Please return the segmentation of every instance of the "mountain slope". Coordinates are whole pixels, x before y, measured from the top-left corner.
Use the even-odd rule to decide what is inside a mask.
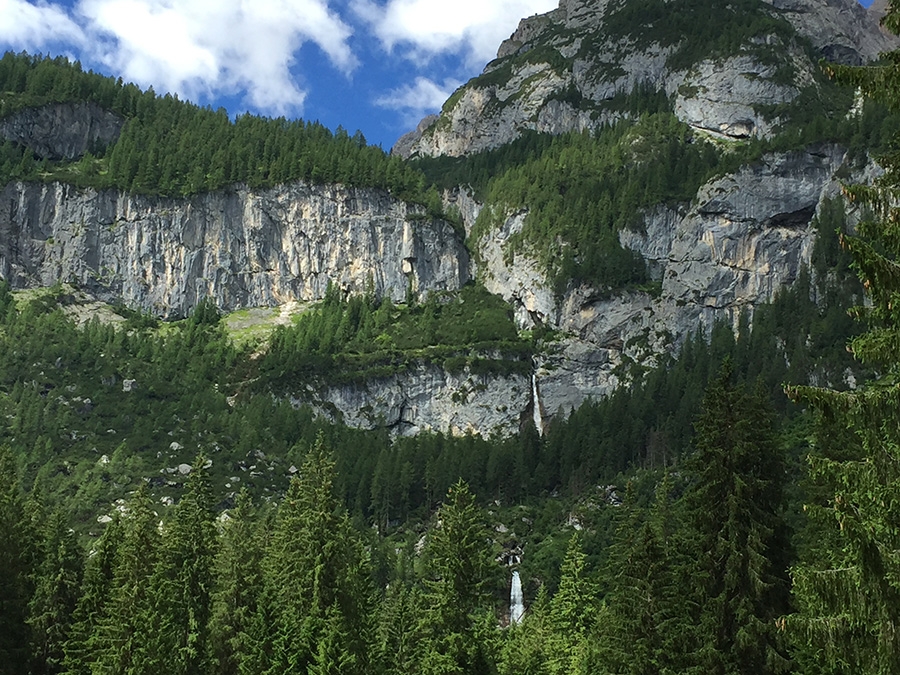
[[[530,367],[518,360],[512,374],[455,363],[415,358],[346,382],[299,373],[286,395],[314,404],[321,414],[366,428],[389,427],[393,432],[510,433],[532,420],[539,430],[590,400],[607,396],[675,354],[697,330],[709,334],[718,322],[736,327],[808,269],[817,237],[814,221],[839,193],[841,180],[869,180],[879,172],[867,157],[895,122],[876,107],[853,108],[853,93],[828,81],[815,61],[824,53],[854,63],[891,44],[866,12],[842,0],[770,4],[755,0],[736,0],[722,9],[705,0],[633,0],[613,3],[563,2],[555,12],[525,20],[483,74],[453,94],[440,118],[414,143],[420,154],[442,156],[413,163],[385,157],[359,139],[296,122],[242,118],[232,124],[223,115],[88,77],[84,102],[70,100],[69,74],[61,64],[37,59],[27,65],[22,93],[4,96],[7,161],[0,168],[17,178],[0,191],[0,274],[18,289],[72,281],[98,297],[171,318],[187,315],[201,300],[210,299],[223,310],[325,299],[329,286],[349,296],[367,293],[400,301],[458,289],[473,278],[509,303],[519,329],[536,342]],[[60,104],[89,116],[121,115],[125,120],[118,138],[94,136],[86,123],[80,158],[60,147],[35,159],[46,125],[31,140],[16,119],[61,119]],[[187,139],[200,143],[197,162],[177,150]],[[47,71],[54,85],[36,90],[34,73]],[[457,211],[464,234],[437,215]],[[446,190],[443,206],[420,169]],[[1,68],[21,65],[6,55]],[[55,145],[76,146],[63,134]]]
[[[811,99],[827,106],[818,58],[856,64],[870,60],[898,43],[881,31],[874,17],[854,0],[794,0],[771,2],[744,0],[724,4],[710,0],[641,0],[590,2],[583,0],[562,0],[557,10],[523,20],[515,33],[499,47],[498,58],[487,65],[483,73],[456,91],[445,104],[439,117],[399,141],[394,151],[403,156],[458,156],[493,148],[518,138],[525,129],[557,134],[572,130],[597,129],[610,122],[642,112],[641,94],[665,93],[679,118],[694,127],[733,138],[768,137],[789,120],[791,110],[771,110],[772,106],[809,105]]]

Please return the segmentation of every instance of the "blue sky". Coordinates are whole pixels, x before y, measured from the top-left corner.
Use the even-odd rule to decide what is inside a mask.
[[[556,8],[557,0],[262,0],[0,0],[0,49],[76,57],[86,67],[164,92],[173,92],[198,104],[224,107],[233,115],[244,111],[317,120],[333,129],[341,125],[351,132],[360,129],[370,143],[381,143],[386,150],[428,112],[435,112],[458,85],[481,72],[484,64],[495,56],[497,47],[516,27],[520,18]]]

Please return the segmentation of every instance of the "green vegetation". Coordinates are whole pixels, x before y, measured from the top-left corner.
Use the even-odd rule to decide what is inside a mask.
[[[595,136],[588,134],[570,134],[553,139],[541,154],[509,168],[491,181],[486,192],[490,208],[483,210],[471,235],[476,240],[498,225],[509,213],[524,207],[528,212],[523,232],[511,239],[512,251],[524,250],[534,254],[562,289],[570,280],[590,282],[600,287],[616,288],[646,281],[646,272],[640,256],[622,247],[618,239],[618,229],[639,226],[638,216],[641,209],[656,204],[689,200],[718,163],[719,157],[712,145],[691,142],[692,131],[670,114],[644,116],[637,124],[619,124]]]
[[[0,526],[7,535],[0,649],[10,665],[35,672],[159,672],[159,668],[188,673],[351,672],[428,672],[517,673],[622,672],[633,663],[664,663],[677,672],[739,672],[735,663],[755,663],[756,672],[779,672],[759,662],[792,654],[772,620],[785,610],[785,567],[795,560],[783,537],[805,542],[796,482],[810,417],[780,394],[782,382],[842,382],[852,364],[843,345],[854,329],[844,311],[859,300],[837,234],[847,229],[841,202],[832,202],[822,211],[813,269],[734,334],[726,325],[690,339],[672,362],[647,374],[640,384],[555,421],[541,438],[531,426],[509,439],[451,438],[437,433],[402,439],[329,425],[271,395],[305,382],[365,369],[389,352],[442,362],[481,349],[522,359],[531,347],[517,337],[506,306],[476,286],[407,307],[365,297],[341,299],[333,289],[324,302],[272,334],[269,352],[253,359],[230,339],[215,307],[205,302],[191,318],[161,329],[134,312],[118,328],[93,321],[78,329],[62,310],[72,295],[63,288],[17,298],[0,286],[0,454]],[[501,633],[496,626],[508,595],[498,553],[526,544],[520,569],[530,607],[522,624]],[[706,495],[719,490],[751,503],[710,514]],[[88,557],[66,524],[74,524],[94,554]],[[230,518],[213,528],[214,515],[227,507]],[[128,501],[122,516],[111,505],[120,497]],[[716,551],[736,565],[719,568]],[[95,517],[108,513],[113,517],[104,528]],[[66,519],[50,516],[55,507],[65,508]],[[567,522],[583,528],[575,538]]]
[[[293,326],[276,328],[267,351],[259,364],[264,381],[288,392],[304,380],[323,379],[330,381],[361,381],[402,371],[417,361],[442,365],[452,373],[466,369],[481,374],[530,371],[531,344],[519,338],[508,305],[479,286],[470,284],[459,293],[431,293],[424,303],[397,307],[389,298],[377,299],[373,296],[356,296],[344,301],[335,287],[331,287],[321,305],[299,317]]]
[[[792,570],[797,613],[786,619],[786,630],[798,642],[797,661],[802,668],[830,674],[864,672],[880,675],[895,672],[900,665],[900,655],[893,629],[900,616],[900,590],[897,559],[898,454],[898,364],[900,360],[900,326],[897,300],[900,293],[896,271],[900,254],[897,205],[894,196],[900,181],[896,158],[896,131],[890,153],[879,158],[886,174],[873,186],[848,186],[848,199],[871,209],[872,218],[862,221],[853,236],[845,235],[841,241],[852,256],[854,268],[867,291],[867,302],[855,308],[855,314],[866,321],[868,329],[849,344],[854,356],[877,374],[853,392],[823,387],[792,387],[793,397],[818,411],[818,424],[808,461],[810,529],[801,560]],[[829,66],[829,74],[879,99],[893,110],[900,110],[897,51],[878,67],[856,68]],[[900,13],[893,5],[885,18],[886,28],[900,33]]]
[[[766,45],[765,38],[772,35],[779,37],[785,45],[796,39],[794,30],[786,20],[776,17],[768,6],[755,0],[731,0],[724,4],[711,0],[620,0],[611,4],[611,10],[605,16],[605,40],[612,38],[631,38],[641,45],[659,44],[664,47],[675,47],[666,64],[673,69],[685,69],[704,59],[733,56],[756,42],[759,47],[753,51],[754,55],[772,59],[774,51]],[[596,49],[597,44],[585,41],[581,50],[588,51]]]
[[[690,337],[651,372],[624,362],[637,383],[552,422],[541,437],[527,421],[513,438],[448,437],[438,432],[405,439],[328,424],[283,399],[303,387],[373,378],[425,362],[487,375],[529,370],[533,344],[515,331],[509,307],[477,286],[404,304],[330,291],[324,301],[268,335],[234,340],[214,304],[205,302],[185,321],[166,325],[121,307],[119,324],[76,323],[68,312],[75,292],[60,286],[43,293],[16,294],[0,285],[0,673],[381,674],[563,675],[571,673],[806,674],[894,673],[900,664],[894,629],[900,620],[897,556],[900,311],[897,156],[889,154],[880,185],[848,188],[849,196],[874,214],[851,231],[841,200],[824,202],[815,222],[819,233],[810,269],[753,315]],[[636,226],[641,208],[689,199],[700,182],[773,150],[801,147],[811,139],[838,138],[849,145],[854,162],[869,148],[888,148],[898,132],[896,117],[875,106],[846,121],[835,109],[772,140],[724,148],[703,142],[663,111],[589,135],[548,139],[534,134],[509,147],[451,165],[472,175],[499,215],[526,205],[530,216],[514,250],[534,251],[562,283],[579,278],[610,287],[646,281],[641,266],[616,243],[619,228]],[[879,71],[835,69],[836,74],[898,106],[896,92],[884,96],[884,81],[896,82],[896,58]],[[523,622],[503,630],[510,569],[521,572],[528,606]],[[81,174],[113,172],[113,151],[79,161]],[[662,28],[649,0],[641,0],[648,32]],[[850,308],[869,323],[865,332],[847,316]],[[900,13],[890,12],[888,25],[900,30]],[[759,31],[748,8],[746,31]],[[728,13],[750,7],[736,0]]]
[[[61,57],[53,59],[6,52],[0,60],[0,118],[23,108],[52,102],[91,101],[127,119],[119,139],[107,148],[99,148],[74,162],[56,162],[35,158],[30,151],[6,141],[0,143],[0,184],[12,180],[59,180],[96,188],[113,187],[138,193],[180,196],[221,189],[241,182],[258,189],[296,180],[382,188],[402,198],[425,205],[431,215],[442,215],[439,195],[427,191],[423,175],[398,158],[389,156],[379,147],[368,146],[360,131],[352,135],[340,128],[333,133],[318,123],[242,115],[232,122],[224,110],[214,111],[187,103],[172,95],[158,96],[152,90],[142,91],[135,86],[89,72]]]

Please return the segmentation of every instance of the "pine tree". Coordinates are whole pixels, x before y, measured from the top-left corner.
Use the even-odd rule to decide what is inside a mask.
[[[159,550],[158,516],[153,510],[146,484],[142,482],[128,503],[128,512],[123,518],[123,537],[119,548],[109,600],[105,603],[103,615],[98,621],[92,641],[96,649],[92,672],[113,675],[154,675],[152,656],[152,633],[153,599],[151,591],[151,581]]]
[[[792,572],[798,613],[784,622],[799,646],[800,661],[824,673],[865,673],[877,675],[900,672],[900,560],[897,556],[900,545],[900,384],[900,210],[896,197],[900,180],[900,156],[895,153],[878,158],[886,173],[871,186],[851,186],[844,188],[849,201],[870,211],[873,219],[861,221],[854,236],[842,236],[842,243],[849,252],[870,301],[855,314],[868,322],[868,331],[850,342],[852,354],[881,375],[854,391],[840,392],[823,388],[799,387],[788,391],[793,397],[813,405],[820,413],[819,431],[808,464],[816,498],[807,506],[816,540]],[[900,51],[893,51],[878,65],[853,68],[829,65],[826,72],[897,111],[900,107]],[[900,35],[900,4],[892,0],[882,24],[892,32]]]
[[[160,556],[151,580],[154,604],[150,624],[153,630],[147,646],[146,665],[157,672],[163,671],[177,675],[202,675],[210,671],[209,626],[216,541],[212,503],[212,491],[204,456],[200,455],[194,461],[193,468],[186,483],[184,495],[175,507],[170,521],[165,528]]]
[[[41,546],[40,559],[35,579],[35,590],[30,602],[28,622],[32,632],[32,675],[49,675],[63,672],[64,646],[69,638],[80,589],[82,569],[82,553],[74,531],[70,528],[67,520],[60,511],[55,511],[48,517]]]
[[[0,543],[0,629],[0,675],[15,675],[26,672],[28,667],[30,630],[27,623],[28,605],[32,592],[31,578],[34,557],[32,539],[25,513],[23,499],[11,451],[6,445],[0,445]]]
[[[608,587],[599,621],[599,659],[611,673],[642,675],[698,672],[691,668],[690,659],[696,648],[696,633],[693,623],[697,608],[683,591],[686,586],[678,574],[688,567],[681,555],[683,542],[671,501],[672,482],[668,473],[657,487],[656,498],[649,514],[634,504],[634,497],[629,493],[622,508],[626,511],[610,550],[605,577]]]
[[[68,675],[90,675],[96,656],[99,637],[98,625],[105,612],[106,605],[110,598],[114,575],[117,564],[118,549],[123,530],[120,518],[116,515],[103,532],[87,559],[78,600],[73,617],[73,623],[69,634],[69,638],[64,647],[64,672]]]
[[[549,600],[547,596],[546,586],[541,585],[535,600],[528,608],[520,623],[508,627],[499,655],[498,672],[502,675],[549,675],[548,654],[553,643],[553,630],[549,618]]]
[[[306,673],[309,667],[326,667],[318,658],[339,648],[333,641],[344,640],[339,649],[345,653],[347,674],[367,672],[368,652],[372,637],[372,593],[368,558],[333,490],[334,467],[321,436],[308,454],[279,508],[274,531],[264,562],[266,592],[257,612],[274,612],[275,618],[267,635],[260,635],[258,623],[254,632],[256,643],[252,648],[256,654],[271,654],[271,660],[267,665],[267,673]],[[319,653],[322,640],[332,641],[325,652]]]
[[[562,567],[559,589],[550,601],[548,619],[551,631],[547,646],[548,660],[548,672],[554,675],[580,672],[587,659],[589,632],[593,629],[596,616],[596,606],[597,588],[587,568],[587,558],[582,549],[580,535],[576,532],[570,539]]]
[[[377,643],[378,661],[385,673],[391,675],[403,675],[415,671],[417,666],[418,648],[423,637],[421,625],[423,609],[421,594],[417,586],[408,586],[402,578],[391,582],[380,605]]]
[[[466,484],[460,481],[449,489],[447,496],[436,517],[436,526],[429,532],[425,553],[427,569],[425,602],[426,606],[424,652],[420,669],[425,673],[458,673],[486,675],[496,670],[492,650],[494,620],[489,590],[496,579],[497,569],[491,554],[490,542],[484,518]]]
[[[249,656],[249,637],[254,616],[256,615],[262,583],[262,554],[264,542],[260,536],[260,525],[253,518],[254,511],[250,495],[246,489],[242,489],[224,527],[221,546],[216,565],[216,580],[211,620],[211,649],[217,672],[221,675],[238,675],[242,664]]]
[[[683,497],[687,524],[693,531],[690,554],[696,562],[693,576],[696,581],[694,600],[701,609],[698,628],[700,636],[699,663],[708,673],[759,675],[786,671],[790,665],[776,634],[776,619],[788,611],[788,581],[786,577],[788,542],[782,516],[783,503],[782,484],[784,469],[782,453],[775,440],[772,409],[764,393],[758,390],[751,393],[731,383],[731,366],[728,361],[707,389],[701,414],[696,423],[695,451],[688,462],[690,484]]]

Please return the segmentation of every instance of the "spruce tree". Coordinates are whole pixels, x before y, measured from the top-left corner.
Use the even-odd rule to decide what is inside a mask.
[[[251,626],[257,610],[262,583],[262,554],[264,542],[260,534],[261,525],[254,518],[254,511],[250,495],[246,489],[242,489],[238,495],[236,503],[224,525],[220,550],[216,563],[216,580],[212,603],[210,646],[216,672],[222,675],[236,675],[240,672],[242,663],[248,658]]]
[[[273,534],[264,559],[265,594],[257,611],[275,614],[267,634],[258,632],[266,627],[257,624],[254,631],[256,644],[251,647],[258,655],[271,654],[266,673],[306,673],[309,668],[325,668],[321,659],[339,649],[346,654],[345,666],[348,674],[368,672],[368,652],[372,639],[372,591],[368,558],[343,508],[334,494],[334,464],[320,436],[294,478],[279,509]],[[327,647],[320,645],[324,641],[332,641]]]
[[[880,375],[850,392],[801,386],[788,391],[794,397],[813,406],[820,414],[819,430],[809,460],[813,499],[806,507],[811,516],[816,545],[807,548],[802,562],[792,570],[798,612],[783,622],[799,646],[800,660],[823,673],[865,673],[877,675],[900,672],[900,560],[900,529],[900,367],[900,210],[897,199],[900,183],[900,157],[895,152],[877,159],[886,172],[873,185],[844,187],[849,201],[872,215],[857,226],[855,236],[842,236],[842,243],[851,256],[870,301],[854,313],[869,324],[867,332],[850,341],[852,355]],[[896,111],[900,108],[900,51],[893,51],[876,65],[860,67],[826,66],[827,73]],[[900,34],[900,4],[892,0],[882,24],[894,34]]]
[[[550,649],[553,641],[553,630],[549,620],[549,600],[547,595],[546,586],[542,585],[533,603],[529,606],[520,623],[508,627],[499,654],[498,672],[502,675],[546,675],[550,673],[548,662]]]
[[[64,672],[68,675],[90,675],[97,653],[100,638],[98,628],[99,622],[105,614],[106,605],[109,601],[117,562],[118,547],[123,533],[123,526],[117,513],[112,521],[108,523],[102,534],[89,554],[85,563],[81,587],[68,639],[64,647]]]
[[[150,623],[152,630],[145,657],[157,672],[165,671],[174,675],[201,675],[211,671],[209,632],[213,570],[217,540],[214,525],[211,484],[206,467],[206,458],[202,454],[194,460],[193,468],[186,483],[184,495],[175,507],[171,519],[165,526],[160,556],[151,581],[153,592],[153,608]]]
[[[619,674],[649,675],[692,672],[691,658],[696,648],[696,632],[694,624],[697,608],[692,599],[683,592],[686,586],[680,574],[689,566],[683,558],[684,536],[671,502],[672,480],[667,473],[657,487],[655,501],[649,512],[637,506],[630,489],[622,508],[625,512],[610,550],[604,577],[608,588],[598,622],[599,660],[609,672]],[[704,672],[694,667],[693,672]]]
[[[69,638],[74,615],[80,592],[83,558],[75,533],[69,526],[67,519],[58,510],[51,513],[44,528],[44,533],[40,548],[40,557],[35,578],[35,589],[29,605],[29,616],[28,621],[32,635],[32,675],[52,675],[63,671],[64,647]]]
[[[695,582],[694,600],[700,608],[698,664],[709,674],[755,674],[784,672],[791,666],[776,632],[776,619],[788,611],[788,538],[782,516],[784,461],[774,433],[772,408],[762,390],[749,392],[732,383],[731,365],[728,361],[708,387],[701,412],[696,423],[695,451],[687,463],[689,485],[683,498],[687,525],[693,532],[689,555],[696,561],[692,576]]]
[[[562,566],[559,589],[550,601],[548,618],[551,631],[547,647],[548,657],[548,672],[554,675],[562,675],[581,671],[588,659],[589,633],[595,627],[597,587],[587,567],[587,558],[582,549],[580,535],[576,532],[570,539]]]
[[[128,503],[128,511],[123,517],[123,537],[119,547],[109,600],[104,604],[102,617],[98,621],[92,640],[96,651],[91,673],[115,675],[154,675],[152,655],[152,632],[153,602],[151,582],[159,552],[158,516],[153,509],[146,483],[142,482]]]
[[[25,515],[24,500],[19,483],[12,454],[8,446],[0,445],[0,543],[0,629],[0,675],[15,675],[26,672],[28,667],[30,630],[27,623],[28,605],[32,592],[31,576],[33,572],[33,537]]]
[[[487,675],[495,670],[495,657],[492,651],[494,618],[490,591],[498,570],[493,560],[488,532],[483,516],[466,484],[460,481],[449,489],[447,496],[436,517],[436,525],[429,533],[424,554],[426,558],[425,599],[426,608],[423,629],[425,633],[421,670],[425,673],[451,673]]]
[[[421,593],[418,587],[407,585],[404,579],[400,578],[391,582],[380,605],[376,647],[379,664],[384,673],[391,675],[404,675],[415,670],[417,663],[417,650],[422,639],[421,623],[423,610]]]

